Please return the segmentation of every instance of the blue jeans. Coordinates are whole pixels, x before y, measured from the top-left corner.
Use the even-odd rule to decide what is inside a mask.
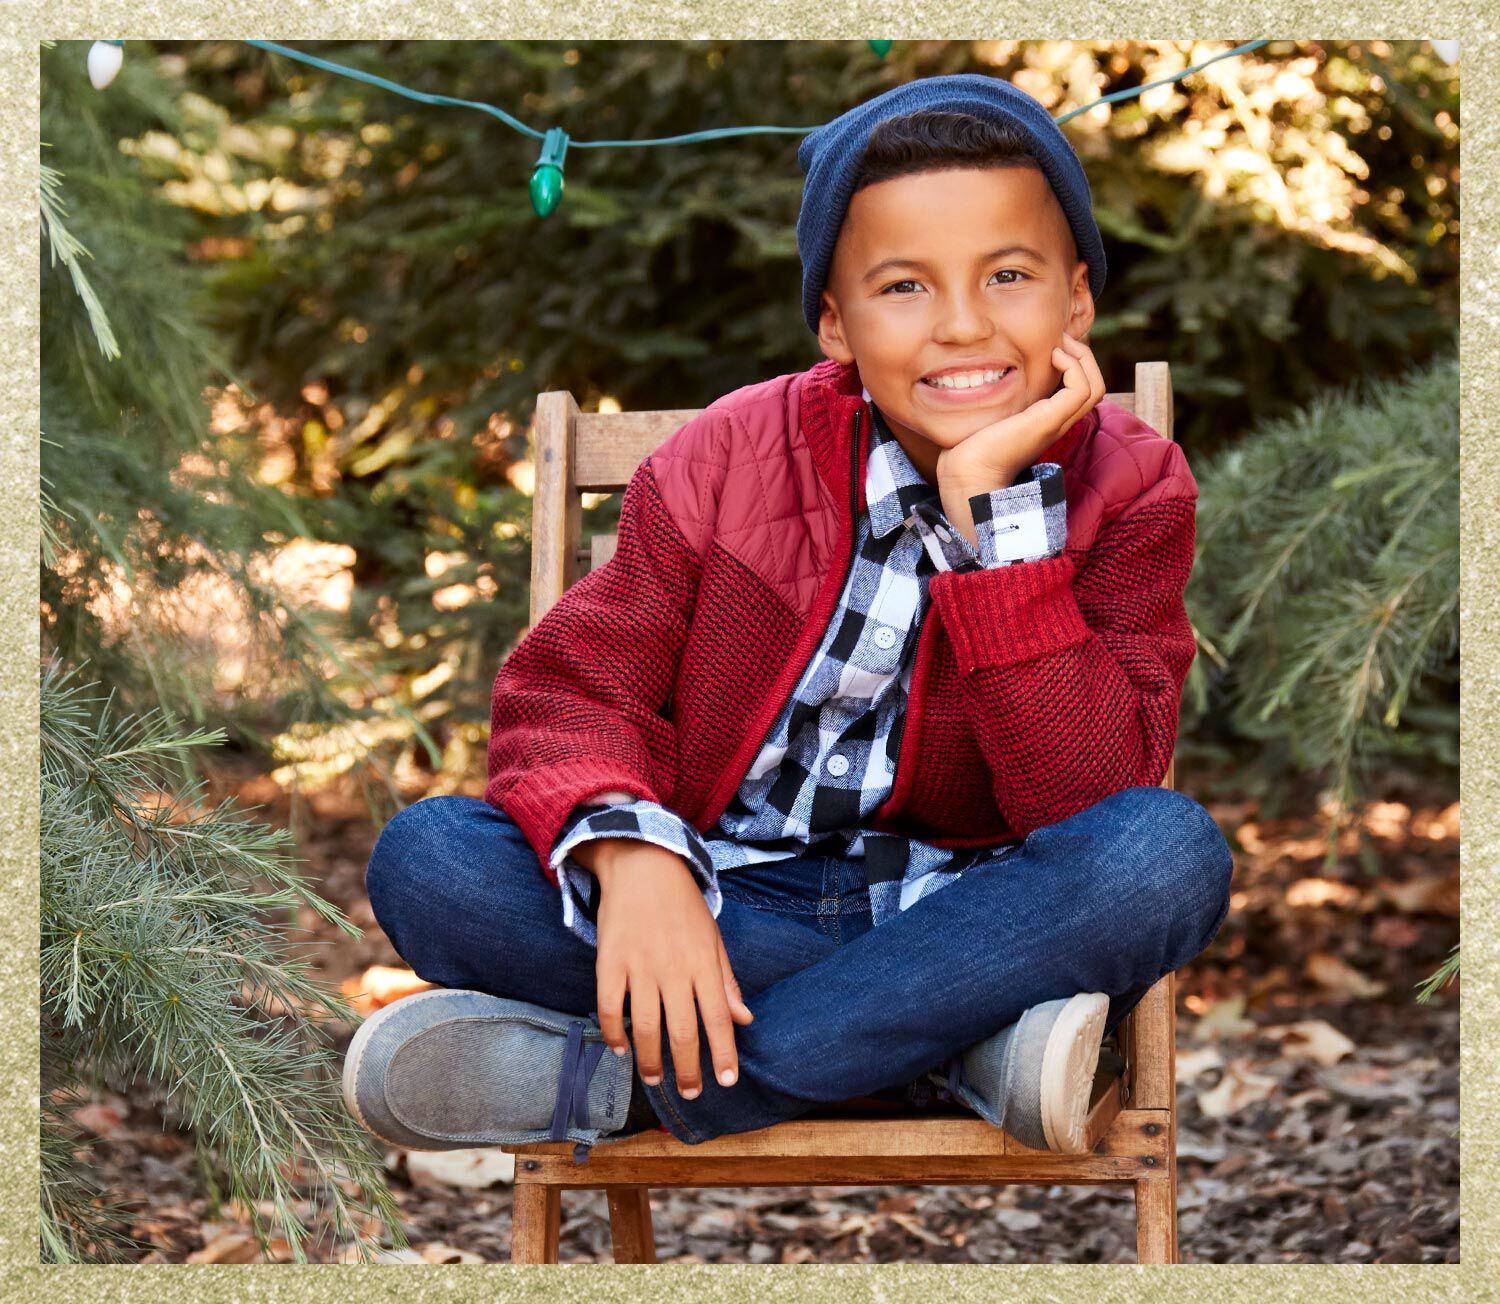
[[[831,1103],[914,1082],[1043,1001],[1097,990],[1111,996],[1106,1036],[1160,978],[1194,959],[1214,939],[1228,911],[1233,854],[1212,816],[1192,798],[1169,788],[1126,788],[977,862],[879,928],[872,925],[863,861],[824,856],[780,860],[725,873],[718,926],[754,1022],[735,1029],[740,1078],[728,1089],[717,1084],[701,1019],[702,1094],[683,1100],[663,1038],[663,1082],[646,1090],[662,1124],[685,1143],[761,1128]],[[368,862],[367,885],[374,914],[396,949],[420,978],[439,986],[473,989],[581,1016],[596,1014],[595,950],[564,928],[558,889],[546,879],[528,842],[508,814],[474,797],[442,796],[417,801],[387,823]]]

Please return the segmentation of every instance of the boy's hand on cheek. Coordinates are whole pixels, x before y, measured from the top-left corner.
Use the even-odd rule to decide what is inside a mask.
[[[600,1024],[607,1043],[621,1054],[627,1044],[623,1018],[624,996],[629,992],[636,1064],[643,1081],[654,1086],[663,1079],[661,1032],[665,1025],[678,1089],[685,1098],[695,1098],[702,1089],[698,1027],[700,1009],[711,1050],[714,1072],[722,1086],[733,1085],[738,1068],[732,1025],[751,1023],[753,1016],[741,997],[717,924],[688,866],[678,854],[636,839],[605,840],[616,843],[616,855],[598,860],[593,869],[601,888],[597,925],[597,987]]]
[[[1064,332],[1061,345],[1053,349],[1053,365],[1063,374],[1061,388],[1017,413],[978,429],[959,444],[938,454],[937,479],[946,516],[973,545],[978,544],[967,500],[972,495],[1005,487],[1076,421],[1097,405],[1107,391],[1100,370],[1089,346]]]

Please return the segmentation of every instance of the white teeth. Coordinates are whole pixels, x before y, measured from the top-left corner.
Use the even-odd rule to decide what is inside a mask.
[[[970,388],[993,382],[1004,376],[1011,368],[979,372],[961,373],[938,377],[926,378],[924,382],[936,387],[951,388]]]

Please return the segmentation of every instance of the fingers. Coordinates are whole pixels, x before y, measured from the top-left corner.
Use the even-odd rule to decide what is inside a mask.
[[[1053,349],[1053,363],[1062,373],[1062,388],[1053,396],[1066,411],[1064,422],[1069,424],[1094,407],[1103,398],[1106,391],[1102,376],[1092,352],[1085,343],[1064,332],[1062,337],[1063,343]]]
[[[1060,430],[1067,427],[1092,405],[1088,380],[1077,357],[1061,346],[1055,346],[1052,355],[1053,364],[1062,374],[1062,385],[1048,398],[1051,408],[1046,417],[1050,427]]]
[[[714,1074],[720,1086],[733,1086],[737,1078],[737,1058],[732,1020],[722,981],[715,976],[696,988],[698,1003],[709,1044]]]
[[[596,967],[597,985],[597,1001],[600,1027],[606,1042],[617,1055],[624,1055],[629,1047],[624,1028],[623,1005],[625,990],[625,972],[613,965],[602,964]]]
[[[701,1093],[702,1079],[699,1057],[698,1021],[693,988],[688,982],[678,985],[663,992],[663,1004],[668,1038],[672,1054],[677,1087],[684,1099],[694,1099]]]
[[[1075,359],[1081,367],[1091,403],[1097,403],[1106,394],[1106,387],[1096,358],[1089,346],[1083,341],[1063,331],[1063,348]]]
[[[643,1082],[649,1085],[658,1085],[662,1082],[661,1021],[661,1007],[660,994],[653,984],[643,981],[631,986],[632,1029],[635,1048],[637,1068]]]
[[[1096,357],[1086,343],[1069,335],[1065,331],[1064,340],[1076,348],[1076,354],[1087,381],[1091,403],[1097,403],[1105,395],[1106,387]]]
[[[1076,393],[1078,389],[1082,374],[1077,357],[1062,346],[1054,346],[1052,357],[1053,363],[1061,373],[1064,389]]]
[[[721,935],[718,940],[719,960],[725,994],[728,1001],[733,1021],[742,1025],[747,1025],[753,1021],[754,1016],[743,999],[742,993],[733,971]]]

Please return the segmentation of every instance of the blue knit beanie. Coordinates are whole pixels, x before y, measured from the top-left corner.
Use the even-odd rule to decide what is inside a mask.
[[[1101,236],[1092,212],[1091,193],[1083,167],[1072,147],[1046,108],[1036,99],[1003,79],[975,74],[956,74],[921,79],[898,86],[850,109],[806,135],[798,148],[798,163],[806,175],[797,227],[798,246],[803,266],[803,311],[809,328],[817,334],[821,300],[837,239],[852,195],[855,173],[872,129],[884,119],[920,110],[956,111],[1011,126],[1027,139],[1072,229],[1080,258],[1088,264],[1091,293],[1097,301],[1104,285],[1106,268]]]

